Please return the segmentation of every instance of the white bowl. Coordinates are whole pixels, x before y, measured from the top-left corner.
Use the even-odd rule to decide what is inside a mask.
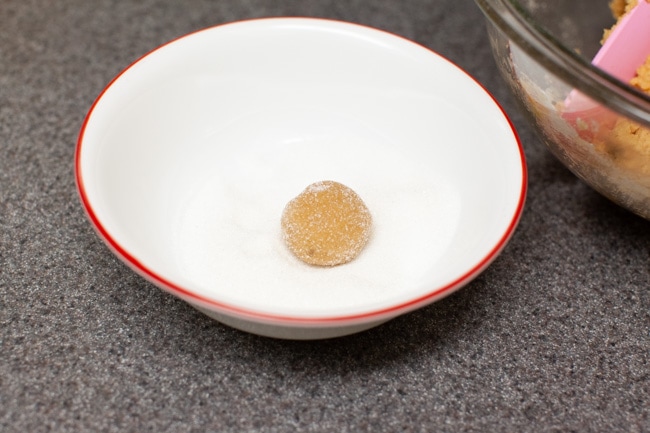
[[[523,152],[513,127],[492,97],[466,73],[436,53],[397,36],[358,25],[317,19],[271,18],[222,25],[193,33],[157,48],[127,68],[107,86],[90,109],[79,136],[76,157],[76,175],[81,200],[95,229],[116,255],[142,276],[221,322],[246,331],[279,338],[310,339],[334,337],[364,330],[442,298],[471,281],[496,258],[516,228],[525,200],[526,170]],[[331,268],[317,268],[300,263],[283,245],[280,232],[280,216],[285,204],[311,182],[328,179],[347,184],[362,197],[373,215],[373,234],[367,247],[353,263]]]

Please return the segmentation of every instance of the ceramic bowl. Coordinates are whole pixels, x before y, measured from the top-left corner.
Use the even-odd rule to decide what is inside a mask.
[[[502,74],[540,137],[550,151],[570,170],[594,189],[619,205],[645,218],[650,220],[650,97],[591,64],[592,60],[600,48],[604,30],[616,22],[607,2],[594,3],[590,0],[556,0],[541,2],[534,0],[475,0],[487,17],[489,36],[494,56]]]
[[[80,198],[94,228],[113,252],[140,275],[224,324],[260,335],[293,339],[330,338],[361,331],[438,300],[471,281],[495,259],[514,232],[523,207],[526,188],[526,169],[523,152],[513,127],[497,103],[475,80],[449,61],[422,46],[386,32],[349,23],[305,18],[270,18],[226,24],[192,33],[155,49],[125,69],[102,92],[89,111],[79,136],[76,157],[76,174]],[[374,219],[370,243],[354,261],[334,268],[304,265],[289,252],[282,240],[280,221],[285,204],[312,182],[331,179],[351,187],[364,200]]]

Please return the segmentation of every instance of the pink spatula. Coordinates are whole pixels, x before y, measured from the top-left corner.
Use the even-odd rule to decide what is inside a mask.
[[[637,5],[620,20],[592,61],[592,64],[602,69],[622,81],[628,83],[635,75],[637,70],[646,60],[650,54],[650,3],[645,0],[639,0]],[[605,110],[597,103],[578,91],[574,89],[565,100],[565,111],[562,116],[569,121],[576,121],[580,118],[585,119],[594,119],[600,117]]]

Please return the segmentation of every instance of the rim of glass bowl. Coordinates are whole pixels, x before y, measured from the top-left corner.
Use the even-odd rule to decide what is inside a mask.
[[[626,83],[608,74],[562,44],[543,27],[539,25],[522,5],[516,0],[475,0],[488,19],[512,41],[532,58],[569,85],[581,91],[607,108],[650,126],[650,97]]]

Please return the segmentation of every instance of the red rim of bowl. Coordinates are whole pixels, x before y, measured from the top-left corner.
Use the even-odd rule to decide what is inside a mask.
[[[112,79],[96,98],[83,121],[77,141],[75,153],[75,177],[79,196],[85,211],[96,232],[113,253],[137,273],[155,285],[188,302],[223,314],[265,323],[280,324],[288,326],[338,326],[386,320],[422,307],[450,294],[469,283],[491,264],[501,252],[515,231],[522,214],[526,197],[528,176],[525,155],[519,136],[512,122],[499,102],[483,85],[457,65],[429,48],[397,35],[378,29],[358,24],[326,19],[297,17],[299,18],[263,18],[227,23],[199,30],[176,38],[148,52],[133,62]],[[519,199],[515,211],[505,232],[496,244],[483,259],[479,261],[465,273],[446,285],[434,289],[423,295],[392,306],[355,314],[325,317],[306,317],[277,314],[249,309],[205,297],[172,282],[143,264],[118,243],[104,227],[94,211],[85,189],[81,169],[81,155],[86,127],[97,105],[104,95],[118,79],[140,61],[168,45],[201,32],[244,22],[279,20],[308,20],[324,23],[335,23],[359,27],[400,39],[425,49],[454,66],[458,71],[463,73],[486,93],[496,105],[508,123],[517,144],[520,158],[522,174]]]

